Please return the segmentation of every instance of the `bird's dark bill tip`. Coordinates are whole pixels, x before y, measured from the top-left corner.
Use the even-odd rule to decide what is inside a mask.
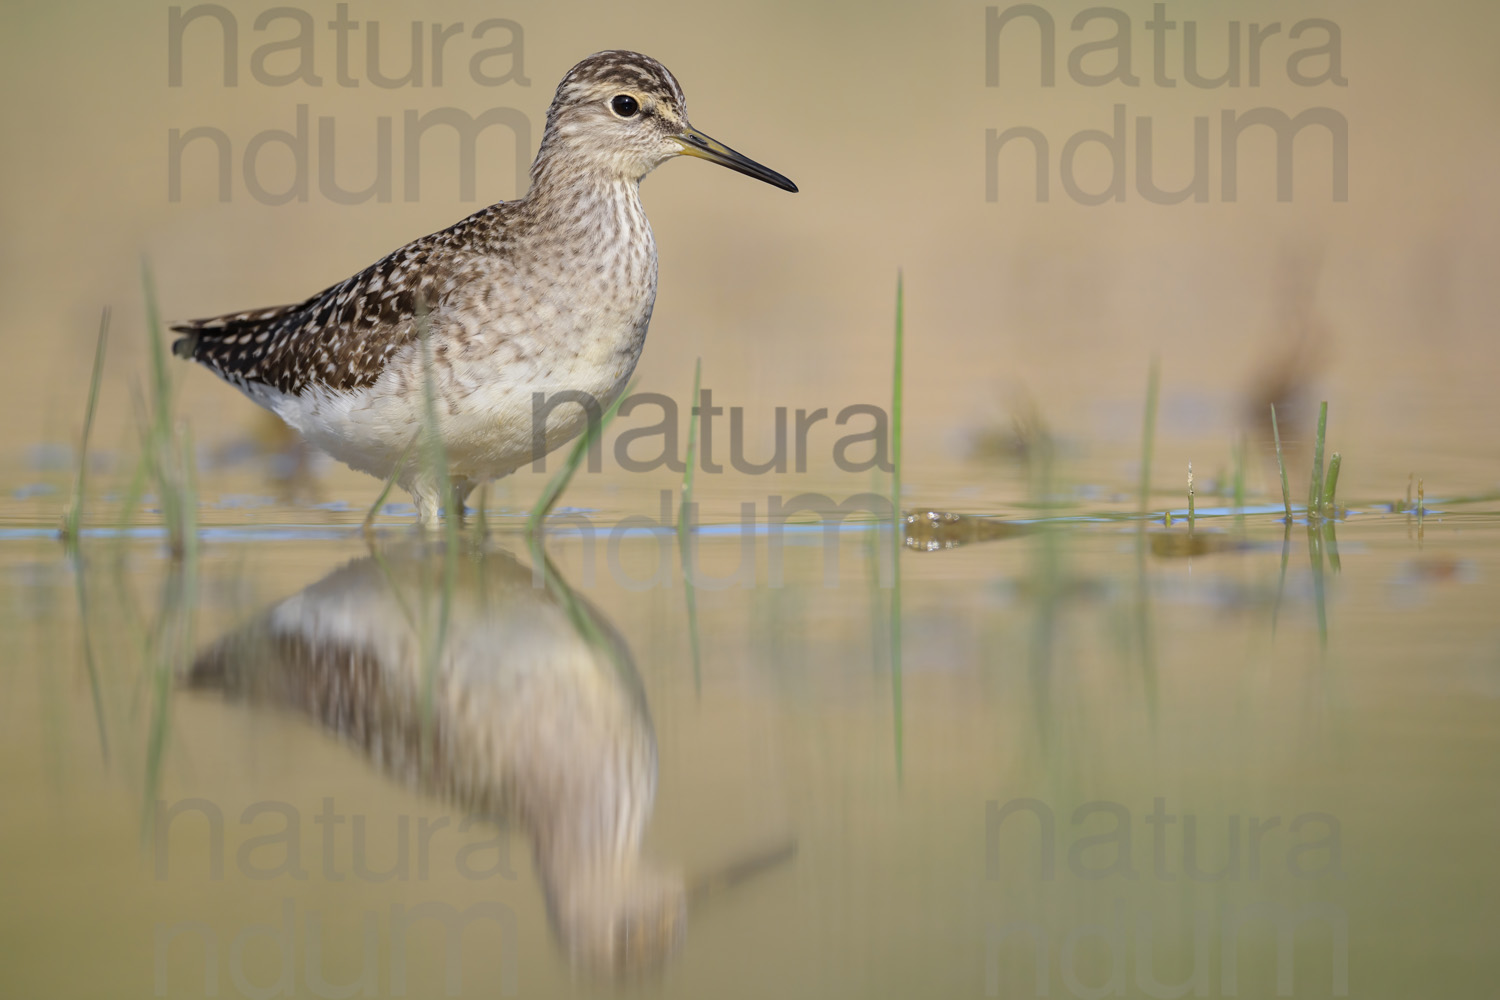
[[[796,193],[799,189],[789,178],[753,160],[690,126],[676,137],[684,154],[699,157],[762,181],[785,191]]]

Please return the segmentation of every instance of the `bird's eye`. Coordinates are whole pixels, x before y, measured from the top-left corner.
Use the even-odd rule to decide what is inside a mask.
[[[635,116],[639,110],[639,102],[633,97],[626,94],[621,94],[614,97],[611,102],[611,108],[615,114],[622,118],[630,118]]]

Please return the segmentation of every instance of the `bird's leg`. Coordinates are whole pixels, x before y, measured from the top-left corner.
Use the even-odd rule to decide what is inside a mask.
[[[441,494],[430,482],[418,481],[409,488],[417,511],[417,528],[422,531],[437,530],[441,523]]]
[[[437,484],[430,482],[430,477],[422,476],[409,487],[417,512],[418,527],[424,530],[435,530],[440,528],[444,512],[442,491]],[[459,527],[463,525],[466,500],[478,484],[462,477],[451,480],[447,498],[449,505],[445,510],[457,520]]]
[[[474,530],[476,540],[482,543],[488,537],[488,527],[486,510],[488,501],[488,483],[480,484],[478,498],[476,502],[476,521]]]
[[[468,480],[462,477],[456,477],[453,481],[453,510],[458,516],[460,529],[463,525],[463,511],[468,503],[469,493],[473,493],[478,484],[478,480]]]
[[[452,480],[451,493],[452,510],[458,519],[459,526],[462,527],[465,519],[466,501],[478,484],[465,478],[457,477]]]

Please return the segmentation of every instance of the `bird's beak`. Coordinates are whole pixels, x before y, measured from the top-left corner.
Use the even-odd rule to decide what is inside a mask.
[[[797,192],[797,186],[786,177],[754,161],[690,126],[682,132],[673,137],[682,147],[683,154],[708,160],[790,192]]]
[[[685,887],[690,905],[695,905],[725,889],[729,888],[795,857],[798,849],[797,840],[788,839],[749,853],[731,863],[688,879]]]

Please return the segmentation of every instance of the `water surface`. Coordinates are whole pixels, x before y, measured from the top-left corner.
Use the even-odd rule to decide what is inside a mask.
[[[456,551],[414,539],[397,511],[367,546],[351,503],[299,508],[210,492],[196,558],[174,563],[149,515],[122,535],[102,506],[77,558],[66,556],[36,495],[12,500],[0,534],[0,610],[7,618],[0,851],[13,861],[4,910],[5,974],[17,995],[547,995],[633,991],[674,996],[1169,996],[1179,986],[1206,996],[1471,996],[1498,971],[1494,951],[1500,660],[1500,502],[1429,495],[1422,515],[1360,501],[1339,521],[1283,524],[1278,497],[1199,497],[1191,536],[1175,498],[1153,495],[1151,521],[1134,519],[1133,485],[1050,490],[1066,507],[987,488],[971,467],[910,489],[987,520],[915,516],[894,584],[891,526],[854,516],[837,529],[745,527],[717,500],[693,535],[698,586],[685,588],[675,535],[610,529],[659,506],[655,490],[582,488],[567,498],[600,529],[592,543],[558,521],[541,560],[511,511],[496,505],[487,542]]]

